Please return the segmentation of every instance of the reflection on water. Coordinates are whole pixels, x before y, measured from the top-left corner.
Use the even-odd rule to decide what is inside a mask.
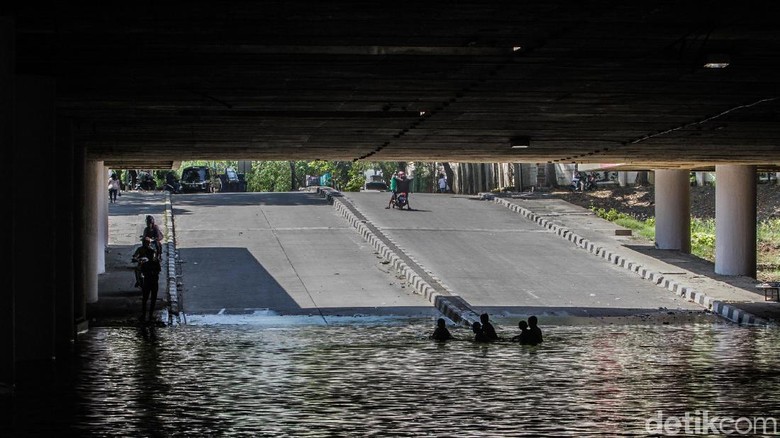
[[[451,330],[460,340],[440,345],[425,338],[433,330],[433,320],[390,325],[367,324],[270,326],[266,325],[196,326],[148,329],[114,328],[96,329],[87,334],[81,353],[83,360],[67,390],[59,389],[60,403],[71,404],[66,417],[40,425],[23,422],[26,413],[17,411],[17,427],[24,430],[69,428],[83,435],[159,436],[246,435],[291,436],[390,436],[487,436],[621,434],[645,435],[646,420],[658,414],[681,416],[698,410],[729,417],[780,416],[780,355],[780,331],[773,329],[749,329],[725,325],[558,327],[545,326],[545,344],[534,348],[508,343],[481,345],[467,341],[471,336],[467,329]]]

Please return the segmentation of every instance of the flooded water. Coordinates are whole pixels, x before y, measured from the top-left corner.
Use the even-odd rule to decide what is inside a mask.
[[[670,418],[711,418],[746,418],[735,426],[742,431],[755,417],[780,417],[780,330],[743,328],[722,324],[635,326],[543,326],[546,342],[538,348],[503,342],[488,345],[471,343],[471,334],[463,328],[451,329],[458,340],[440,344],[427,339],[433,320],[327,324],[292,324],[187,325],[158,328],[105,328],[89,331],[81,345],[81,361],[66,381],[44,394],[56,402],[39,404],[43,412],[32,413],[18,407],[14,417],[19,435],[70,431],[85,436],[522,436],[646,435],[655,428],[676,426]],[[22,390],[20,399],[35,399]],[[510,328],[499,334],[510,335]]]

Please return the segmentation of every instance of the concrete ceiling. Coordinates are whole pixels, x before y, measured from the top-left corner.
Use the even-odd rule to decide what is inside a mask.
[[[74,117],[77,142],[85,146],[89,158],[102,159],[111,167],[168,165],[174,161],[197,159],[303,159],[391,161],[400,160],[625,163],[636,168],[706,168],[718,163],[780,164],[780,26],[771,1],[665,1],[412,1],[376,2],[310,0],[205,2],[205,1],[62,3],[44,8],[32,1],[19,4],[10,11],[16,26],[16,72],[57,77],[59,114]],[[706,60],[726,56],[730,64],[722,69],[703,68]]]

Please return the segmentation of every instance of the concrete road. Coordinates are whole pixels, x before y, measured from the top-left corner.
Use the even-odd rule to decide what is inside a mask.
[[[476,310],[507,315],[521,315],[557,312],[580,316],[617,316],[656,311],[660,308],[700,311],[700,307],[648,282],[625,270],[591,255],[520,215],[492,202],[449,194],[413,194],[410,203],[414,211],[386,210],[389,193],[344,193],[345,197],[370,221],[422,266],[434,273],[453,293],[462,297]]]
[[[183,287],[181,303],[186,314],[243,314],[267,310],[284,315],[375,315],[430,316],[438,313],[425,298],[412,292],[373,251],[370,247],[326,201],[316,193],[297,192],[293,193],[232,193],[171,195],[174,215],[177,247],[182,263],[181,271]]]

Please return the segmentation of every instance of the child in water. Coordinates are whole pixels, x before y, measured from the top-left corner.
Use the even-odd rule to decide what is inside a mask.
[[[439,341],[445,341],[453,338],[452,336],[446,327],[445,321],[442,317],[437,320],[437,326],[432,335],[431,334],[431,339]]]

